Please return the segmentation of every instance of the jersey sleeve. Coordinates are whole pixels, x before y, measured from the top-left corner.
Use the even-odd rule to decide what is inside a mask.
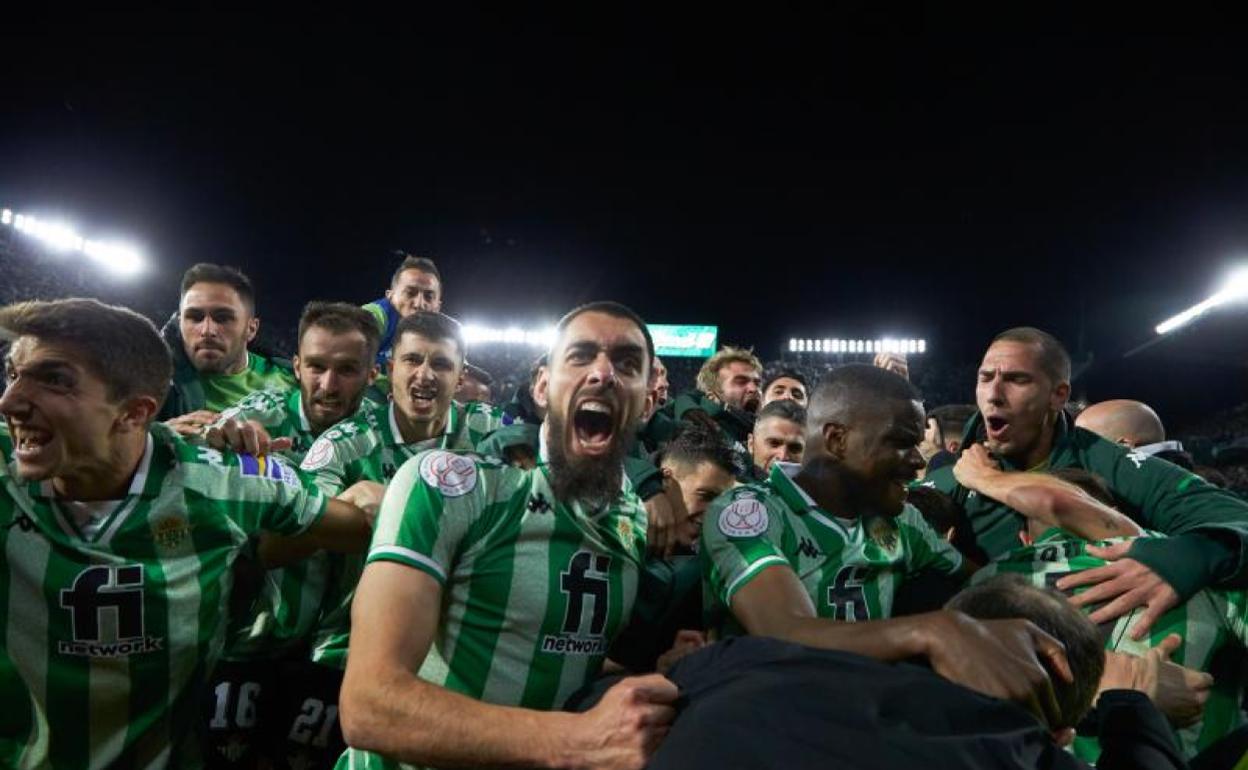
[[[441,584],[445,583],[455,557],[473,524],[484,511],[487,502],[480,488],[482,470],[473,458],[443,450],[431,450],[419,454],[405,462],[388,485],[377,520],[367,562],[388,561],[400,563],[428,574]]]
[[[468,444],[463,449],[471,451],[492,433],[503,425],[503,413],[501,408],[480,402],[470,402],[464,405],[465,415],[465,431]]]
[[[782,551],[783,513],[781,504],[770,501],[766,492],[754,487],[739,487],[723,494],[714,502],[704,518],[701,539],[703,576],[711,596],[726,607],[730,607],[732,596],[769,565],[792,566]]]
[[[287,461],[277,456],[257,456],[220,451],[207,447],[189,447],[196,453],[195,460],[187,470],[186,482],[189,491],[212,501],[245,532],[252,533],[267,531],[289,536],[301,535],[320,518],[326,508],[328,497],[314,485],[309,477],[301,474]]]
[[[384,308],[377,302],[371,302],[362,306],[362,309],[366,311],[373,317],[377,324],[379,332],[384,335],[387,327],[387,315]]]
[[[961,554],[947,541],[936,532],[913,506],[906,505],[897,522],[900,536],[906,552],[907,568],[911,574],[929,570],[950,575],[956,574],[962,568],[964,560]]]

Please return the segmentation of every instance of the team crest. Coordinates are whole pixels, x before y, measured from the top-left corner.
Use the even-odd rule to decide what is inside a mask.
[[[620,517],[617,522],[617,533],[625,548],[630,550],[633,549],[635,533],[631,519]]]
[[[753,497],[743,497],[734,501],[721,512],[718,521],[718,525],[721,532],[728,537],[752,537],[767,531],[769,519],[766,507],[763,502]]]
[[[424,457],[420,464],[420,474],[427,484],[438,489],[446,497],[457,497],[466,494],[474,489],[477,483],[477,468],[473,459],[446,451],[433,451]]]
[[[190,527],[188,521],[180,516],[170,516],[152,524],[153,538],[158,546],[167,549],[175,549],[180,547],[187,539]]]
[[[898,545],[898,529],[894,521],[888,517],[873,516],[866,523],[866,529],[868,538],[887,551],[893,551]]]

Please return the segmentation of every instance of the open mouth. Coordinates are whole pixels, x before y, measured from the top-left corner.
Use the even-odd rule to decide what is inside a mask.
[[[1008,430],[1009,426],[1009,422],[1006,418],[999,416],[989,416],[985,418],[985,424],[987,432],[989,438],[996,439],[1001,438]]]
[[[425,411],[432,410],[435,406],[437,395],[437,388],[416,388],[409,391],[413,408],[419,411]]]
[[[14,433],[15,455],[18,459],[25,461],[32,461],[38,459],[45,449],[51,442],[53,437],[51,433],[42,430],[30,428],[17,428]]]
[[[761,406],[761,396],[750,396],[743,400],[742,407],[744,411],[751,413],[756,413]]]
[[[588,400],[581,403],[576,409],[573,415],[573,427],[576,440],[582,450],[588,453],[604,452],[610,444],[615,428],[614,410],[610,404],[596,400]]]

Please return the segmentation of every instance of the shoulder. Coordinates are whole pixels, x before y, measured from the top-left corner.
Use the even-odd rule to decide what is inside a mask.
[[[287,401],[292,391],[274,388],[264,390],[258,391],[249,394],[232,407],[222,413],[222,418],[245,416],[249,413],[262,412],[284,411],[287,405]]]
[[[931,488],[945,493],[950,494],[960,486],[955,478],[952,465],[947,465],[927,473],[921,482],[917,482],[916,486]]]
[[[759,536],[783,522],[788,510],[779,496],[762,484],[742,484],[720,495],[713,503],[707,514],[707,529],[728,538],[745,538]]]
[[[336,424],[320,435],[310,446],[300,467],[306,471],[316,471],[334,461],[349,462],[365,455],[381,443],[380,421],[386,419],[387,405],[378,405],[369,409],[363,409],[355,415]]]
[[[467,452],[457,452],[441,449],[430,449],[416,454],[403,464],[391,482],[391,487],[405,490],[409,493],[419,488],[442,500],[444,505],[460,507],[482,508],[514,497],[515,491],[528,482],[528,471],[509,466],[496,459]]]

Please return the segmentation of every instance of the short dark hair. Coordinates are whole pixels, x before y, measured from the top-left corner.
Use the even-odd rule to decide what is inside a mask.
[[[757,425],[768,418],[778,418],[794,422],[801,426],[805,426],[806,416],[806,409],[792,400],[786,399],[778,399],[769,403],[760,410],[755,419],[754,424]]]
[[[1056,590],[1037,587],[1020,574],[998,575],[961,591],[948,602],[945,608],[959,611],[981,620],[1022,618],[1030,621],[1064,645],[1074,680],[1070,685],[1056,675],[1051,676],[1060,714],[1060,724],[1050,725],[1051,730],[1075,726],[1090,708],[1103,672],[1105,656],[1102,639],[1095,625],[1084,615],[1070,604],[1065,596]]]
[[[927,412],[927,420],[936,419],[942,444],[949,437],[960,438],[965,427],[978,409],[975,405],[951,404],[933,408]]]
[[[906,378],[883,368],[867,364],[851,363],[834,368],[823,377],[811,397],[808,415],[818,415],[821,419],[836,413],[843,414],[867,402],[886,400],[919,401],[921,397],[918,391]]]
[[[1067,482],[1077,487],[1099,502],[1110,507],[1116,507],[1117,503],[1110,488],[1104,479],[1099,475],[1082,468],[1072,467],[1068,468],[1055,468],[1048,471],[1049,475]]]
[[[401,252],[397,252],[403,255],[403,260],[393,274],[390,285],[393,286],[397,283],[402,273],[407,270],[416,270],[433,275],[441,284],[441,278],[437,267],[433,260],[425,257],[419,257]]]
[[[766,378],[763,387],[764,393],[777,379],[786,378],[797,380],[805,389],[809,390],[809,385],[805,376],[795,369],[783,368],[777,370],[773,370]]]
[[[735,477],[741,472],[735,452],[727,442],[722,432],[697,423],[686,423],[681,425],[661,453],[660,464],[665,461],[693,466],[707,461]]]
[[[487,370],[471,363],[465,362],[465,374],[488,388],[494,384],[494,378]]]
[[[407,334],[414,334],[431,341],[452,340],[456,345],[461,363],[465,360],[465,343],[461,325],[457,320],[440,312],[426,311],[417,311],[401,319],[396,327],[393,346],[397,347],[403,336]]]
[[[341,302],[311,301],[305,306],[300,319],[298,330],[298,344],[309,329],[315,327],[322,328],[335,334],[347,334],[353,332],[359,332],[364,336],[368,353],[367,361],[371,362],[376,358],[380,343],[380,332],[376,320],[369,312],[358,306]]]
[[[1047,332],[1034,327],[1023,326],[1008,329],[993,338],[992,343],[1007,341],[1039,346],[1041,368],[1055,383],[1071,381],[1071,359],[1065,348],[1057,338]]]
[[[139,396],[149,396],[157,400],[157,412],[167,396],[173,372],[172,358],[168,347],[150,320],[126,307],[106,305],[94,299],[73,298],[60,300],[23,302],[0,308],[0,336],[11,339],[24,336],[69,346],[81,355],[81,363],[104,382],[108,398],[115,403]]]
[[[647,368],[652,364],[656,354],[652,336],[645,321],[635,311],[620,303],[612,301],[595,301],[578,306],[563,316],[556,325],[556,339],[562,336],[571,322],[581,315],[590,312],[600,313],[617,318],[628,320],[635,324],[643,334],[648,355]]]
[[[237,268],[210,263],[198,263],[190,268],[183,274],[180,291],[180,297],[185,295],[193,285],[200,283],[215,283],[228,285],[235,290],[244,305],[251,313],[255,314],[255,294],[253,285],[249,278]]]

